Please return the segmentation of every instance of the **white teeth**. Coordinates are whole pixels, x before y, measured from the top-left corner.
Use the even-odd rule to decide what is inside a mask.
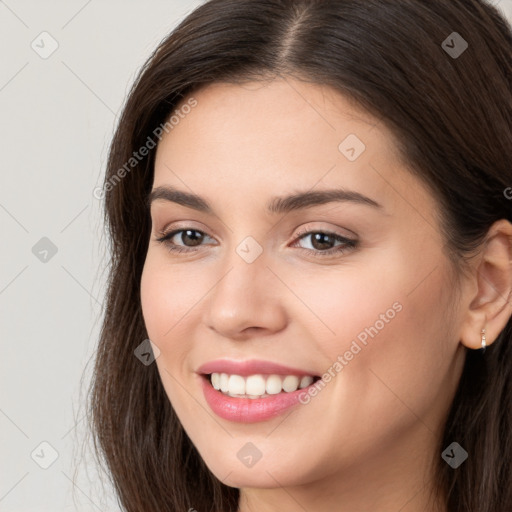
[[[220,375],[220,390],[225,393],[226,392],[228,392],[228,381],[229,379],[227,374],[223,373],[221,374]]]
[[[267,378],[266,385],[266,392],[271,395],[280,393],[282,390],[282,381],[280,376],[276,375],[271,375]]]
[[[261,395],[265,394],[265,380],[262,375],[251,375],[246,378],[246,393],[250,395]]]
[[[215,373],[211,375],[211,382],[213,387],[217,390],[221,389],[220,388],[220,375],[219,373]]]
[[[303,376],[300,382],[299,388],[302,389],[312,384],[314,379],[310,376]]]
[[[212,373],[210,377],[212,385],[215,389],[234,397],[244,397],[254,399],[266,397],[280,393],[284,391],[288,393],[307,387],[313,383],[314,379],[312,376],[306,376],[300,377],[293,375],[282,376],[278,375],[266,375],[257,374],[244,377],[236,374],[230,375],[223,373]]]
[[[297,376],[289,375],[291,376],[286,376],[282,384],[283,390],[286,392],[292,392],[298,389],[299,383],[299,379]]]
[[[246,386],[244,378],[238,375],[230,375],[228,382],[228,393],[233,394],[242,395],[246,393]]]

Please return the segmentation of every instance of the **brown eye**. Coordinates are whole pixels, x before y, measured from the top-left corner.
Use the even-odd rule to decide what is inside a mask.
[[[193,246],[200,245],[204,238],[204,234],[199,231],[195,230],[182,230],[174,233],[181,233],[181,240],[185,245],[189,246]],[[187,242],[188,239],[191,243],[189,245]]]
[[[314,233],[309,235],[311,238],[313,248],[319,250],[324,250],[332,248],[336,240],[331,235],[324,233]]]
[[[207,235],[199,230],[193,229],[181,229],[175,230],[165,234],[159,238],[155,240],[164,244],[169,250],[179,252],[184,252],[188,250],[194,251],[194,248],[200,246]]]
[[[335,233],[320,231],[309,231],[300,233],[298,238],[294,245],[295,246],[304,240],[309,240],[311,248],[300,246],[299,244],[299,248],[315,256],[327,256],[335,254],[342,254],[348,250],[353,249],[357,246],[357,240],[349,239]]]

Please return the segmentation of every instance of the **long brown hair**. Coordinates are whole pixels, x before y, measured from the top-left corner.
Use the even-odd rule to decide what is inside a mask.
[[[480,0],[210,0],[195,10],[161,43],[142,68],[127,99],[110,150],[104,186],[104,204],[111,256],[103,321],[88,404],[89,419],[97,455],[110,476],[121,504],[127,512],[158,511],[237,511],[240,490],[225,486],[209,471],[183,429],[165,393],[155,364],[143,365],[133,352],[148,337],[141,312],[140,281],[152,225],[145,201],[152,185],[155,150],[134,162],[132,153],[153,140],[179,102],[201,86],[214,82],[256,80],[272,76],[294,76],[310,82],[332,86],[384,122],[396,137],[400,153],[410,170],[426,184],[437,199],[447,253],[457,272],[464,270],[468,255],[481,244],[490,226],[502,217],[512,221],[512,203],[505,192],[512,184],[512,35],[510,25],[495,7]],[[435,474],[436,487],[451,512],[504,512],[512,510],[512,320],[486,352],[468,351],[460,384],[447,419]],[[468,460],[455,470],[441,459],[441,451],[455,440],[470,454]],[[453,54],[455,36],[459,51],[467,41],[466,51]]]

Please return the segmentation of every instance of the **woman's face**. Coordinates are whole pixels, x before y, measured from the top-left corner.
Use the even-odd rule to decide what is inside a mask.
[[[332,89],[288,79],[269,82],[209,85],[193,95],[198,104],[183,110],[171,129],[162,139],[157,149],[151,211],[152,232],[142,278],[141,300],[148,335],[161,352],[156,362],[166,392],[183,426],[211,471],[226,484],[238,487],[275,487],[304,485],[333,477],[344,487],[380,472],[417,472],[432,454],[462,369],[463,351],[457,331],[462,316],[456,305],[449,266],[436,217],[437,208],[432,196],[400,161],[391,132]],[[164,243],[155,240],[178,229]]]

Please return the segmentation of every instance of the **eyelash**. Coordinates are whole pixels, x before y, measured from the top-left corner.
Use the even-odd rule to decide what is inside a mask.
[[[305,251],[309,254],[316,257],[322,257],[331,256],[338,253],[343,254],[348,250],[354,249],[359,243],[355,240],[349,239],[335,233],[329,231],[313,230],[306,230],[297,234],[297,242],[302,238],[308,235],[316,234],[320,233],[331,237],[336,241],[341,242],[345,245],[340,246],[336,246],[330,249],[323,251],[309,249],[298,247],[299,250]],[[196,252],[198,249],[190,248],[184,248],[175,244],[171,244],[170,241],[176,234],[188,231],[193,231],[208,236],[206,233],[196,229],[184,228],[175,230],[168,233],[160,232],[161,237],[154,239],[158,242],[164,244],[171,253]]]

